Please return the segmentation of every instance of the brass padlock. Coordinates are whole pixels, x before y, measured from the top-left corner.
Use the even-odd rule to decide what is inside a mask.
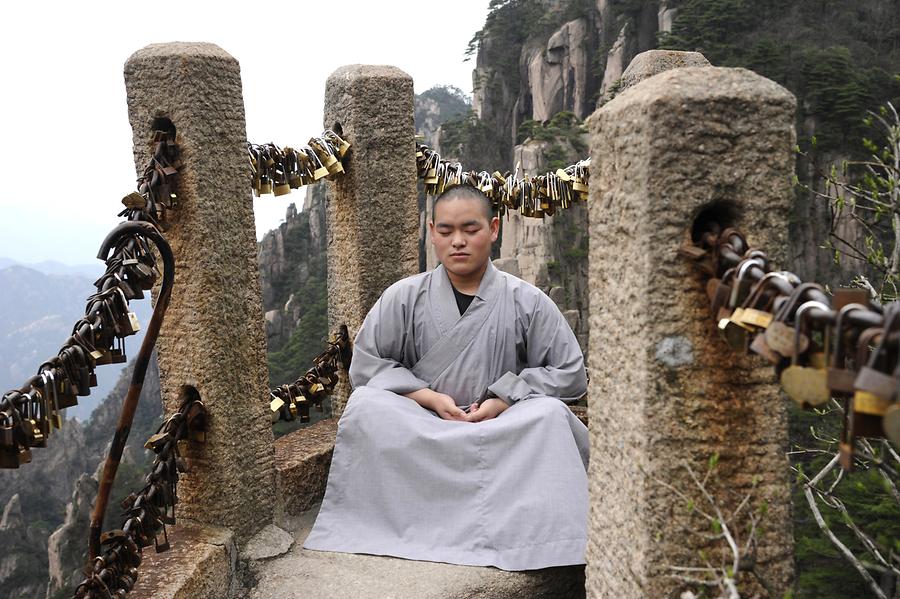
[[[845,327],[848,314],[858,310],[866,310],[866,305],[851,303],[840,308],[835,322],[834,333],[834,350],[831,357],[831,362],[828,367],[827,380],[829,388],[834,396],[844,398],[852,396],[855,391],[854,384],[857,373],[846,368],[845,349],[846,345],[844,337],[856,331],[853,327]],[[880,329],[875,328],[864,331],[858,336],[858,342],[868,344],[874,337],[880,333]]]
[[[892,307],[884,317],[884,329],[877,347],[870,355],[866,365],[860,368],[854,383],[853,411],[879,417],[883,416],[896,397],[897,386],[900,375],[900,361],[890,375],[881,369],[886,368],[889,362],[887,353],[888,347],[887,339],[900,321],[900,309]]]
[[[825,359],[819,360],[818,364],[807,366],[803,366],[799,364],[801,354],[800,347],[801,330],[804,324],[804,315],[813,309],[829,310],[829,306],[817,301],[811,301],[805,303],[798,308],[795,318],[795,346],[791,361],[791,365],[781,373],[780,381],[785,391],[792,399],[803,407],[820,405],[827,402],[831,397],[827,382],[827,373],[825,369]]]
[[[799,304],[802,297],[813,289],[817,289],[821,291],[821,287],[813,283],[805,283],[797,286],[775,315],[773,320],[764,332],[766,342],[770,349],[785,357],[792,357],[795,352],[805,353],[809,344],[809,339],[801,333],[798,346],[795,336],[795,329],[787,324],[794,312],[794,308]]]

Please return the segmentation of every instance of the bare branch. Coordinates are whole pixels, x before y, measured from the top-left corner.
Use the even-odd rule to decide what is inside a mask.
[[[834,467],[838,463],[839,455],[835,455],[833,459],[812,479],[805,485],[804,493],[811,510],[820,529],[843,556],[861,575],[875,596],[881,599],[888,599],[880,587],[857,558],[835,535],[824,521],[813,493],[813,487],[827,475]]]

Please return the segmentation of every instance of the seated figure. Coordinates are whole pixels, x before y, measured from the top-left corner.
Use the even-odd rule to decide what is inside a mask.
[[[588,432],[564,403],[578,400],[587,390],[582,352],[573,333],[554,302],[539,289],[494,267],[490,260],[491,244],[498,238],[499,218],[492,216],[490,200],[474,187],[454,185],[435,200],[430,228],[440,267],[392,284],[369,312],[356,337],[349,375],[354,390],[340,419],[326,493],[316,522],[304,546],[309,549],[394,556],[403,558],[515,570],[583,564],[587,538],[588,490],[587,486]]]

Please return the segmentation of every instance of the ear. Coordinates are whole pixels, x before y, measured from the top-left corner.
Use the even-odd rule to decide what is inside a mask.
[[[429,220],[427,224],[428,224],[429,231],[431,239],[432,244],[434,244],[435,234],[434,226],[434,222],[433,220]]]
[[[492,243],[497,241],[499,233],[500,221],[498,216],[493,216],[490,222],[490,226],[491,238]]]

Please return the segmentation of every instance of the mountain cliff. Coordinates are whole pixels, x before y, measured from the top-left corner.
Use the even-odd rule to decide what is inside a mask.
[[[0,534],[0,599],[27,597],[46,597],[68,596],[80,580],[80,572],[86,556],[89,515],[97,487],[95,474],[106,454],[130,380],[134,364],[129,364],[121,373],[112,390],[100,403],[85,423],[69,419],[58,433],[52,435],[46,448],[32,450],[33,462],[15,470],[0,470],[0,506],[4,506]],[[118,527],[120,499],[140,486],[151,458],[142,445],[161,422],[162,408],[159,386],[159,375],[154,354],[149,366],[134,421],[112,493],[105,530]]]

